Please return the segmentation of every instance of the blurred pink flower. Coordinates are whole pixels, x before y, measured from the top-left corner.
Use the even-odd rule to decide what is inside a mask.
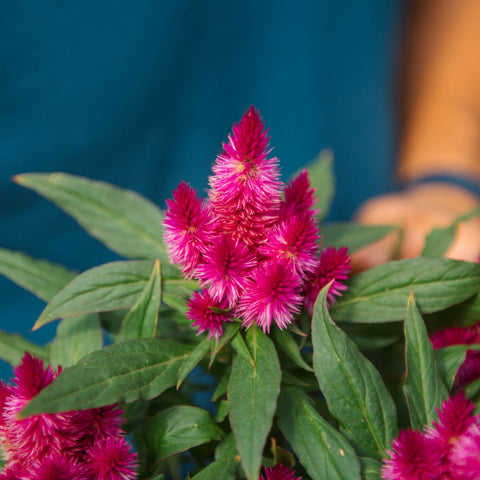
[[[301,480],[303,477],[297,477],[294,471],[289,467],[281,464],[277,464],[272,468],[265,468],[264,470],[265,476],[260,475],[259,480]]]
[[[304,306],[311,315],[313,312],[313,308],[319,292],[329,283],[334,280],[327,294],[327,302],[328,306],[332,305],[335,301],[335,296],[341,296],[343,291],[347,290],[347,286],[342,283],[348,276],[351,271],[351,260],[348,255],[348,247],[342,247],[337,250],[332,247],[328,247],[322,250],[317,268],[313,273],[308,275],[305,287],[305,297]]]
[[[477,425],[473,425],[458,439],[452,447],[450,455],[451,469],[452,479],[459,480],[478,480],[480,477],[480,429]]]

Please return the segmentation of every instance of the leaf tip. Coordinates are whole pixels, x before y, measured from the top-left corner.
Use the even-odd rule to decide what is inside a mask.
[[[24,178],[24,174],[17,174],[13,176],[12,175],[11,180],[15,183],[21,185],[23,185],[25,182]]]

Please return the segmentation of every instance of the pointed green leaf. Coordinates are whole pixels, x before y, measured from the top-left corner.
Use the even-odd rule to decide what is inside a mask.
[[[437,413],[436,409],[440,407],[443,400],[448,397],[448,392],[441,378],[439,370],[435,360],[434,352],[423,320],[416,306],[413,294],[408,299],[407,313],[405,323],[406,353],[406,378],[404,386],[404,391],[408,406],[412,428],[422,430],[425,424],[431,425],[432,420],[436,417]]]
[[[139,259],[154,259],[159,258],[163,261],[168,261],[165,245],[163,244],[162,213],[154,204],[137,193],[129,190],[125,190],[109,184],[63,173],[52,173],[48,174],[34,173],[15,175],[14,180],[19,184],[36,192],[54,203],[72,217],[90,234],[115,252],[128,258]]]
[[[241,324],[236,322],[226,324],[223,329],[223,334],[219,340],[215,340],[215,344],[212,346],[209,365],[209,369],[211,367],[214,361],[216,356],[220,350],[228,344],[236,335],[240,328]]]
[[[317,412],[309,398],[301,390],[293,388],[283,389],[279,399],[278,421],[279,426],[288,442],[292,447],[300,462],[304,466],[312,480],[360,480],[360,466],[354,451],[346,439]]]
[[[183,363],[179,372],[177,381],[176,386],[178,391],[180,386],[183,382],[187,376],[198,364],[203,358],[211,347],[211,342],[205,337],[201,342],[197,344],[190,354]]]
[[[315,193],[317,197],[317,201],[313,208],[321,210],[319,217],[320,220],[324,219],[328,214],[335,194],[335,178],[333,170],[333,153],[329,150],[322,150],[316,158],[312,162],[307,165],[307,168],[312,187],[316,188]]]
[[[0,248],[0,273],[13,282],[37,296],[39,298],[47,302],[60,290],[75,277],[75,273],[70,271],[59,265],[53,264],[44,260],[35,259],[23,253]]]
[[[275,330],[274,332],[275,340],[279,346],[297,366],[303,369],[308,371],[313,372],[313,368],[305,361],[301,355],[298,345],[292,337],[291,333],[287,330]]]
[[[435,349],[434,352],[436,361],[439,368],[442,380],[449,390],[452,388],[458,370],[466,358],[467,350],[480,350],[480,345],[451,345],[443,348]]]
[[[236,355],[233,363],[232,372],[227,392],[230,408],[230,421],[243,468],[249,480],[257,480],[262,460],[263,449],[268,435],[270,431],[276,407],[276,402],[280,391],[281,371],[277,355],[272,341],[255,326],[248,329],[246,340],[254,362],[254,366],[241,355]]]
[[[215,460],[192,478],[192,480],[234,480],[237,467],[235,442],[232,434],[228,434],[215,452]]]
[[[123,320],[121,328],[117,338],[117,342],[139,338],[155,338],[159,311],[161,298],[161,284],[160,263],[158,259],[154,265],[151,275],[139,298]]]
[[[467,221],[476,216],[480,215],[480,207],[476,207],[476,208],[460,216],[450,225],[446,227],[433,229],[427,236],[425,240],[425,245],[421,255],[425,257],[435,257],[443,255],[454,241],[455,236],[458,225],[462,222]]]
[[[157,339],[139,339],[111,345],[90,354],[74,365],[63,370],[54,382],[43,390],[22,410],[22,417],[47,412],[60,412],[78,409],[94,408],[119,402],[132,402],[139,399],[148,400],[156,397],[166,389],[175,385],[179,369],[190,351],[190,347]]]
[[[156,461],[159,461],[174,454],[182,452],[196,446],[215,440],[220,440],[223,435],[222,430],[216,425],[212,421],[208,412],[200,408],[189,406],[175,406],[162,411],[153,417],[146,425],[144,434],[147,444],[154,453]]]
[[[341,329],[337,327],[330,317],[326,304],[326,296],[329,286],[326,286],[320,293],[314,308],[312,323],[312,341],[314,350],[313,361],[315,373],[331,414],[338,420],[342,432],[347,436],[358,453],[375,458],[382,458],[398,430],[395,405],[377,370],[360,352],[357,347]]]
[[[94,314],[83,316],[79,316],[74,318],[62,320],[58,325],[56,335],[50,347],[50,363],[55,367],[59,365],[65,368],[76,363],[84,356],[94,351],[101,349],[103,344],[102,333],[98,316]]]
[[[443,258],[413,258],[411,259],[389,262],[350,278],[348,291],[343,295],[331,309],[332,316],[337,321],[344,321],[364,323],[373,323],[402,320],[405,314],[405,310],[409,294],[413,291],[421,313],[430,313],[441,310],[467,299],[478,292],[480,281],[480,265],[473,263]]]
[[[33,328],[37,328],[56,319],[89,313],[127,308],[135,304],[148,281],[153,265],[151,261],[117,261],[93,268],[79,275],[57,294],[46,307]]]
[[[6,332],[0,330],[0,358],[12,366],[17,366],[23,358],[25,352],[28,352],[33,355],[47,361],[49,360],[49,352],[47,347],[39,346],[30,342],[19,335]]]
[[[350,254],[381,239],[398,228],[393,225],[366,225],[354,222],[335,222],[322,226],[321,231],[324,240],[322,246],[325,247],[331,246],[337,248],[347,246]]]
[[[231,345],[239,355],[240,355],[253,366],[255,366],[254,360],[244,340],[241,332],[239,332],[231,339]]]

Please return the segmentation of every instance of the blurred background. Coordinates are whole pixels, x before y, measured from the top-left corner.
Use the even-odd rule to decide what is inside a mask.
[[[271,136],[272,155],[279,157],[284,181],[326,147],[334,151],[337,193],[329,220],[348,220],[362,200],[391,190],[396,147],[396,115],[398,67],[404,3],[400,0],[286,1],[262,0],[224,1],[160,0],[81,2],[55,0],[42,1],[2,2],[0,37],[0,247],[23,251],[79,271],[119,258],[82,231],[75,222],[50,203],[10,181],[17,173],[62,171],[105,181],[140,192],[161,207],[181,180],[189,181],[204,196],[212,164],[231,128],[251,104],[259,108]],[[20,333],[36,343],[46,343],[55,333],[56,322],[35,332],[29,331],[45,304],[0,276],[0,329]],[[11,370],[7,364],[0,361],[0,377],[9,378]]]

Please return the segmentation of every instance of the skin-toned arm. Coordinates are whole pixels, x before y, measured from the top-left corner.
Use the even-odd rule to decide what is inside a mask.
[[[402,86],[401,139],[397,176],[402,182],[409,183],[428,176],[449,175],[480,182],[480,0],[418,0],[410,2],[405,33]],[[402,258],[420,255],[426,234],[434,227],[449,225],[455,218],[477,206],[480,200],[476,195],[461,187],[446,183],[424,183],[399,193],[374,198],[362,204],[356,216],[357,220],[368,224],[395,223],[404,226],[404,234],[398,254]],[[480,253],[480,218],[461,224],[454,243],[447,253],[448,257],[477,261]],[[398,244],[398,237],[394,234],[380,243],[359,253],[353,260],[357,269],[365,269],[390,259]]]

